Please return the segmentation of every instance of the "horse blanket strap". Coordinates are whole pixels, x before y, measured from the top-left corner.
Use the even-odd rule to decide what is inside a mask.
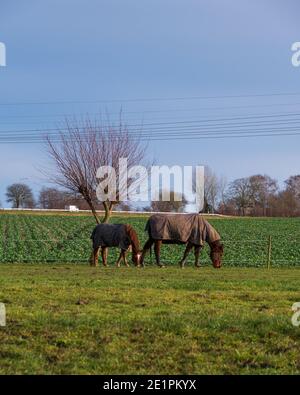
[[[91,238],[93,242],[93,249],[97,248],[101,246],[112,247],[118,247],[123,250],[127,250],[131,243],[131,241],[126,231],[126,228],[124,224],[98,224],[94,229],[92,233]]]
[[[184,242],[182,243],[190,242],[196,245],[203,246],[205,241],[212,242],[222,239],[218,233],[204,218],[197,214],[156,214],[151,216],[147,222],[145,229],[154,240],[170,240]]]

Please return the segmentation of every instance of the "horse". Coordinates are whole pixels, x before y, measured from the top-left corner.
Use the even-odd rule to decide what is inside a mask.
[[[126,254],[130,246],[132,251],[132,261],[134,265],[139,266],[141,252],[139,249],[139,240],[136,232],[130,224],[99,224],[94,229],[91,236],[93,246],[92,247],[92,253],[90,259],[90,266],[98,266],[99,251],[101,250],[102,262],[105,267],[107,266],[108,247],[118,247],[121,249],[120,254],[116,263],[116,267],[120,267],[122,258],[125,265],[129,267],[126,257]]]
[[[144,261],[145,255],[151,248],[154,243],[156,263],[159,267],[165,267],[160,262],[160,250],[162,244],[185,244],[186,248],[183,256],[179,263],[182,268],[184,267],[189,253],[194,247],[195,263],[195,267],[200,267],[199,260],[200,251],[206,241],[210,247],[210,257],[214,268],[220,268],[222,264],[222,258],[224,251],[224,247],[220,240],[222,239],[215,229],[202,217],[197,214],[154,214],[148,220],[145,229],[148,233],[149,237],[143,248],[140,264],[144,267]]]

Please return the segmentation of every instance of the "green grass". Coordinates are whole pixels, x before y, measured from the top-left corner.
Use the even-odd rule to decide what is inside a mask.
[[[1,213],[0,218],[0,262],[4,263],[11,262],[45,262],[87,262],[90,254],[91,244],[90,235],[95,224],[94,219],[89,215],[36,214],[28,213]],[[266,267],[268,252],[268,243],[269,235],[272,235],[272,266],[300,266],[300,218],[214,218],[208,220],[219,232],[225,245],[224,265],[229,266]],[[142,246],[148,237],[144,231],[147,216],[135,215],[116,215],[110,221],[116,223],[129,223],[137,230]],[[175,265],[183,254],[184,246],[169,246],[165,245],[162,249],[162,262]],[[202,263],[210,265],[207,246],[201,255]],[[115,261],[119,252],[115,249],[110,249],[110,261]],[[192,254],[188,260],[193,261]],[[147,262],[151,261],[147,256]]]
[[[0,302],[6,303],[7,315],[7,327],[0,327],[0,374],[218,374],[233,373],[246,374],[300,374],[300,355],[299,350],[300,328],[291,325],[292,303],[300,301],[300,270],[296,268],[282,269],[224,268],[217,270],[207,267],[199,269],[188,267],[183,270],[176,267],[161,269],[149,266],[144,269],[128,268],[92,268],[82,265],[8,264],[0,266]]]

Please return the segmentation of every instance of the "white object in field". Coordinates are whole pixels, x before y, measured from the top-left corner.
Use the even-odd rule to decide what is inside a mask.
[[[0,303],[0,328],[2,325],[2,327],[6,326],[6,310],[5,305],[4,303]]]
[[[65,209],[69,211],[74,211],[72,212],[76,211],[79,211],[79,208],[77,206],[73,205],[68,205],[70,206],[66,206]]]

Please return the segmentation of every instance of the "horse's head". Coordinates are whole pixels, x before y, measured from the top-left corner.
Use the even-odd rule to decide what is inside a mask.
[[[132,261],[135,266],[140,266],[141,259],[142,253],[142,251],[138,251],[136,252],[132,252]]]
[[[138,236],[136,232],[132,227],[132,226],[127,224],[126,226],[126,230],[130,240],[130,242],[132,249],[132,261],[134,265],[139,266],[142,253],[139,249],[139,241]]]
[[[224,246],[225,245],[221,244],[218,240],[210,245],[211,249],[210,253],[210,257],[212,261],[214,268],[220,268],[222,265],[222,258],[224,251]]]

